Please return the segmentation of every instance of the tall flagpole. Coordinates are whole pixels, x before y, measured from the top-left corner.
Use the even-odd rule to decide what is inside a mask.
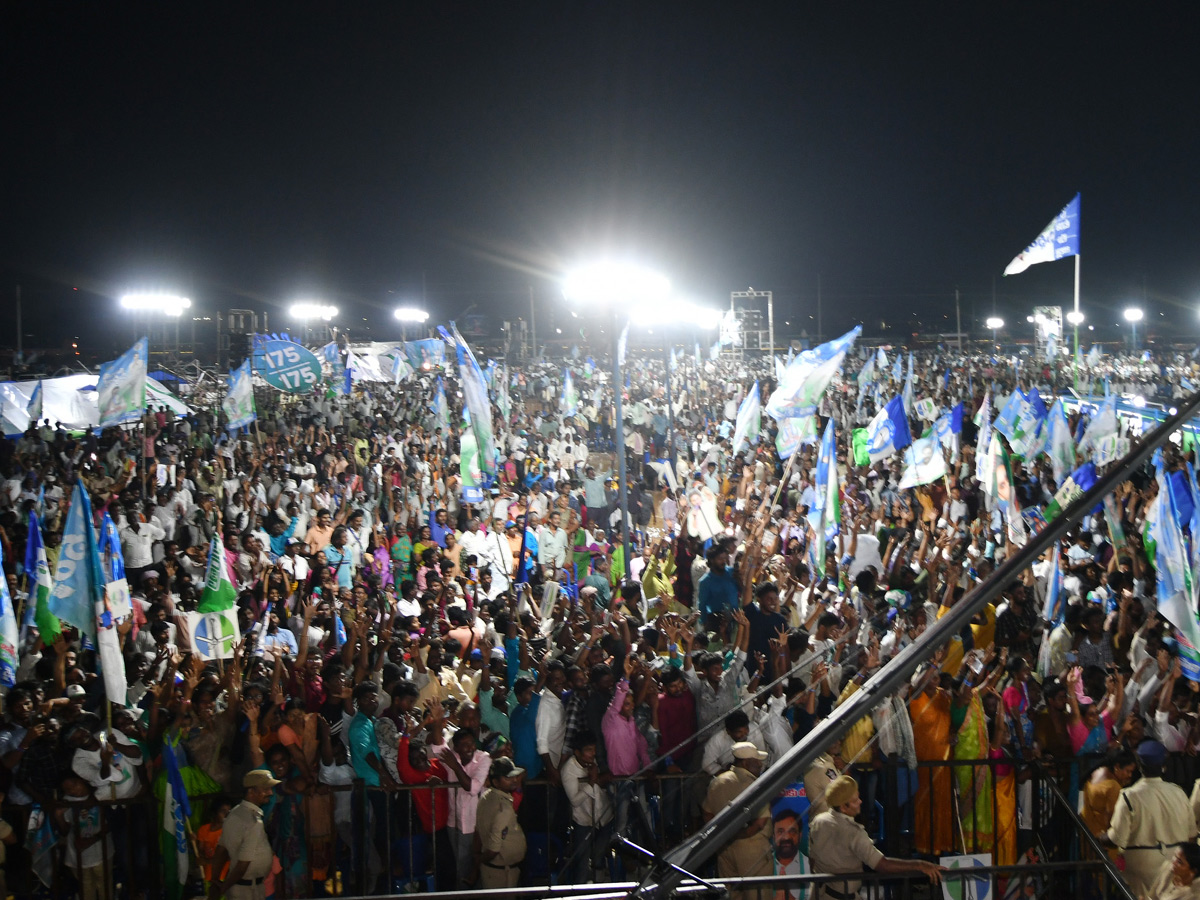
[[[1075,253],[1074,300],[1074,314],[1073,318],[1074,332],[1073,377],[1075,390],[1078,391],[1078,369],[1079,347],[1080,280],[1081,258],[1081,253]]]

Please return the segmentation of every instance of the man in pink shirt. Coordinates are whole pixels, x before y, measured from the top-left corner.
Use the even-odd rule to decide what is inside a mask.
[[[629,680],[640,665],[634,656],[626,656],[624,663],[626,677],[621,680],[615,689],[614,696],[602,720],[602,729],[607,755],[608,768],[615,780],[615,803],[614,832],[619,835],[630,835],[630,802],[636,802],[638,813],[637,821],[641,823],[644,839],[650,839],[653,833],[646,815],[646,801],[642,784],[627,779],[649,765],[650,759],[646,740],[634,720],[635,701],[631,693]],[[657,703],[657,692],[652,690],[648,693]],[[643,677],[648,678],[649,674],[644,672]]]

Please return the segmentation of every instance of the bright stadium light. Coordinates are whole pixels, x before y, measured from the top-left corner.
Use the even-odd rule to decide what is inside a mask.
[[[986,327],[994,331],[1004,327],[1004,321],[1001,317],[992,316],[987,319],[985,323]]]
[[[330,321],[338,315],[338,307],[311,302],[299,302],[292,305],[289,310],[291,317],[305,321],[312,319],[320,319],[324,321]]]
[[[1135,323],[1140,321],[1145,317],[1142,309],[1135,307],[1125,308],[1123,312],[1123,316],[1125,320],[1131,323]]]
[[[168,316],[179,317],[187,309],[191,307],[190,299],[174,295],[159,293],[134,293],[123,296],[120,301],[122,307],[129,310],[148,312],[160,312]]]
[[[606,306],[613,305],[632,306],[637,304],[662,302],[670,293],[670,282],[665,276],[647,269],[627,264],[604,262],[583,267],[568,275],[563,284],[564,297],[579,304]]]
[[[1074,310],[1067,313],[1066,316],[1068,323],[1077,326],[1083,323],[1085,319],[1084,313]]]
[[[427,311],[414,307],[399,307],[394,312],[394,317],[401,322],[410,323],[423,323],[427,321],[430,315]]]

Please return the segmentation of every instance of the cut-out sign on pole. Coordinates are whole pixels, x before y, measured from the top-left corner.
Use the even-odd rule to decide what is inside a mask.
[[[293,342],[280,340],[267,340],[256,343],[253,355],[254,370],[269,384],[284,392],[293,393],[305,393],[316,387],[322,380],[320,363],[312,352],[301,345]]]

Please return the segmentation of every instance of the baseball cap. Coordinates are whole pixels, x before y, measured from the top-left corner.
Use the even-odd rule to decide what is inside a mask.
[[[513,777],[517,777],[525,773],[525,769],[517,766],[511,758],[507,757],[500,757],[493,761],[491,771],[491,777],[496,778]]]
[[[84,687],[78,684],[72,684],[67,686],[65,693],[67,698],[86,697],[86,692]]]
[[[754,743],[747,741],[744,741],[733,744],[732,749],[732,754],[735,759],[756,759],[763,761],[767,759],[768,754],[764,751],[760,751]]]
[[[243,788],[266,788],[273,787],[281,782],[274,778],[269,770],[261,768],[249,771],[243,778]]]

